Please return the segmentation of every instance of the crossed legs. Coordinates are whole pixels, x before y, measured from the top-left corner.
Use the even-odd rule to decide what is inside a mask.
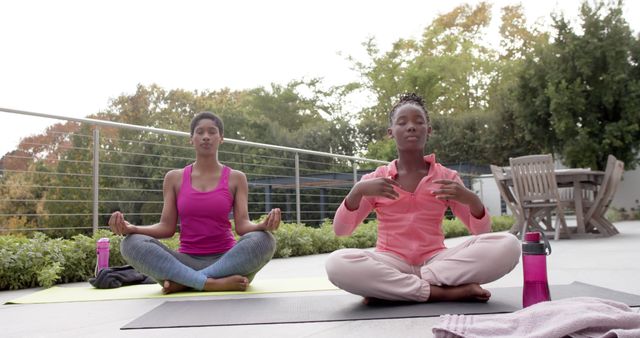
[[[208,291],[239,290],[244,290],[256,274],[272,257],[275,251],[275,238],[268,232],[256,231],[243,235],[232,249],[223,254],[202,256],[196,255],[190,255],[173,251],[156,239],[148,236],[135,234],[129,235],[121,242],[121,252],[126,261],[137,270],[153,278],[162,284],[164,293],[176,292],[189,288]]]
[[[516,237],[507,233],[490,233],[475,236],[455,247],[443,250],[423,265],[410,265],[394,254],[357,249],[345,249],[336,251],[329,256],[326,262],[326,269],[330,281],[343,290],[368,298],[399,301],[437,301],[468,300],[487,301],[491,295],[479,285],[496,280],[508,273],[517,265],[520,255],[520,243]]]

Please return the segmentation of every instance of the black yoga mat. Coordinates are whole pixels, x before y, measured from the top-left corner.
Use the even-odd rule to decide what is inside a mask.
[[[381,305],[363,305],[361,297],[347,294],[334,294],[326,295],[228,299],[188,301],[168,301],[122,327],[124,329],[191,327],[272,324],[383,319],[421,317],[431,317],[446,314],[484,314],[513,312],[522,308],[522,289],[518,287],[489,289],[493,295],[488,303],[454,302],[428,303],[397,303]],[[555,285],[550,287],[552,299],[586,296],[615,300],[633,306],[640,306],[640,296],[578,282],[567,285]]]

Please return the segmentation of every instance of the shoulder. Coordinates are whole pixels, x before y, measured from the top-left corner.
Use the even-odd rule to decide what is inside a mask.
[[[182,180],[183,172],[184,174],[184,169],[175,169],[168,171],[165,175],[165,181],[172,182],[174,181],[179,182]]]
[[[453,179],[460,176],[456,170],[455,170],[448,168],[441,164],[436,162],[436,163],[431,164],[434,166],[434,169],[436,176],[440,177],[440,178]]]
[[[371,179],[382,177],[387,177],[388,175],[389,169],[388,165],[384,165],[377,167],[376,170],[370,173],[366,174],[362,176],[362,180],[366,180]]]
[[[233,169],[230,168],[230,174],[229,172],[230,179],[242,179],[246,180],[246,176],[242,171]]]
[[[172,188],[172,192],[173,191],[177,193],[179,190],[181,186],[184,169],[173,169],[166,173],[164,179],[164,186],[167,188]]]
[[[235,192],[235,187],[242,185],[242,186],[247,185],[247,178],[245,174],[241,171],[239,170],[235,170],[230,168],[229,179],[229,185]]]

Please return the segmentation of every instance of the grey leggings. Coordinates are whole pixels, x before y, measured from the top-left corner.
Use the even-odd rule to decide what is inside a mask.
[[[255,231],[246,234],[239,239],[235,246],[225,253],[210,255],[193,255],[177,252],[170,249],[153,237],[137,234],[131,234],[124,238],[121,244],[121,253],[125,260],[138,271],[147,275],[161,283],[166,279],[198,290],[203,290],[207,278],[220,278],[235,275],[247,276],[251,282],[257,272],[272,258],[276,248],[276,242],[274,237],[271,233],[262,231]]]

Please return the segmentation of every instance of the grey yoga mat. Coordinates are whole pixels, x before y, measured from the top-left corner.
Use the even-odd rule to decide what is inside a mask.
[[[421,317],[431,317],[446,314],[484,314],[513,312],[522,308],[521,299],[523,290],[519,287],[489,289],[493,295],[488,303],[454,302],[428,303],[396,303],[384,305],[363,305],[361,297],[348,294],[335,295],[294,296],[259,298],[247,298],[216,300],[168,301],[122,327],[121,329],[136,329],[243,325],[363,320]],[[578,282],[566,285],[554,285],[550,287],[552,299],[586,296],[615,300],[633,306],[640,306],[640,296]]]

